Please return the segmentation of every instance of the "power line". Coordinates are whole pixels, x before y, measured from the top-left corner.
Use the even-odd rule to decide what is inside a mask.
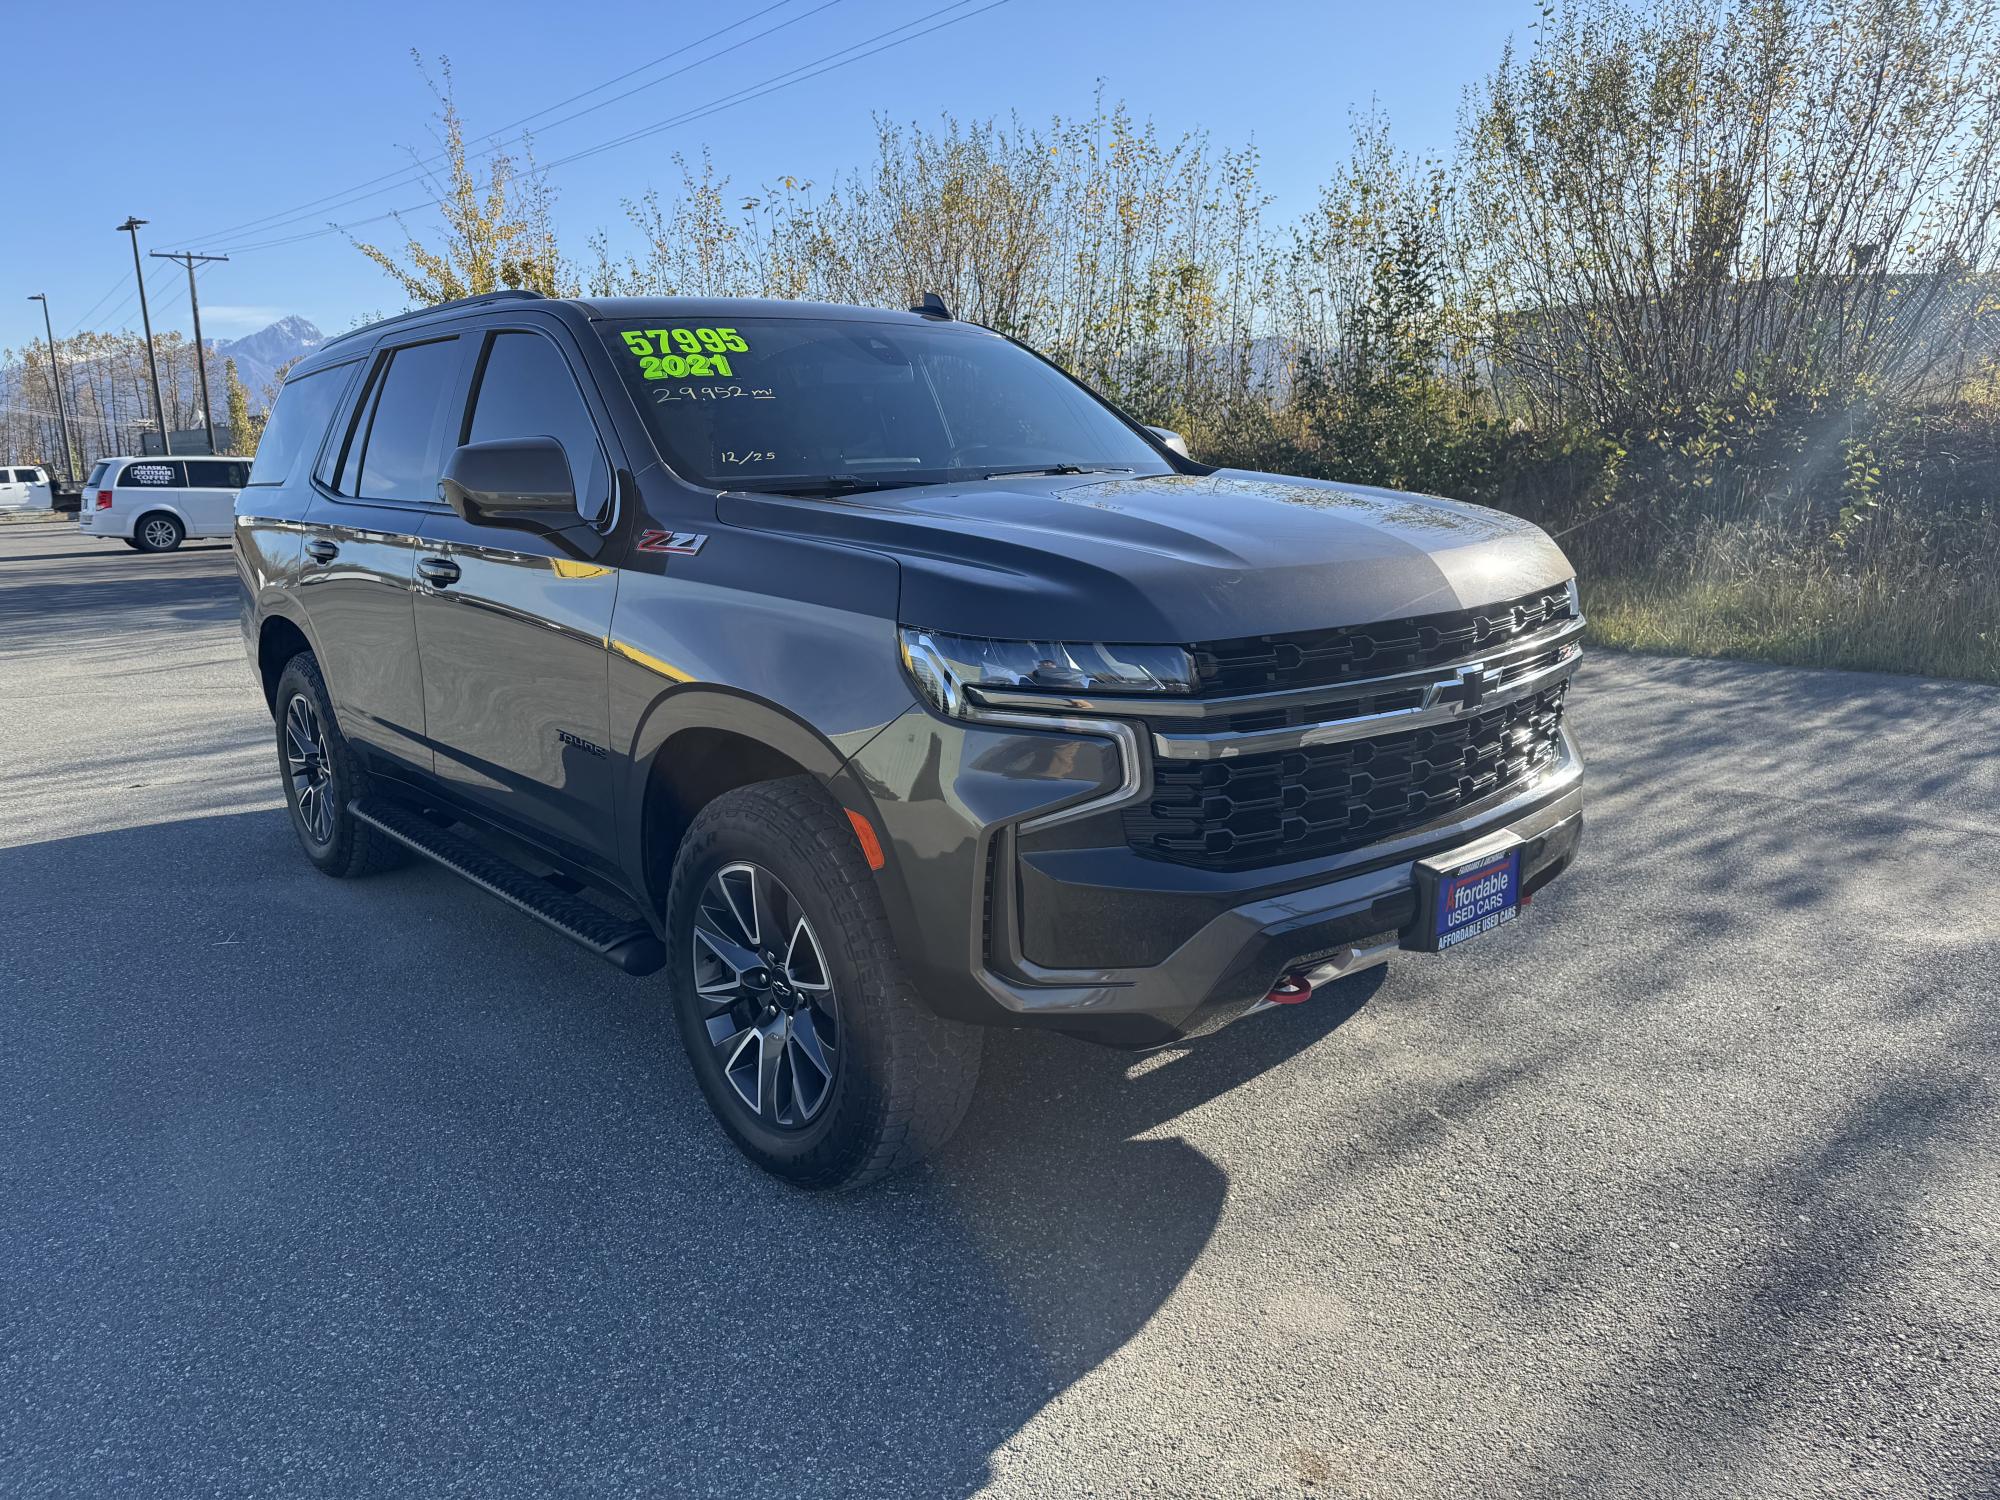
[[[751,102],[905,44],[1005,5],[1010,0],[995,0],[922,29],[910,30],[965,6],[971,0],[956,0],[949,4],[804,63],[693,108],[599,142],[557,159],[540,170],[549,171],[684,124],[692,123],[739,104]],[[793,0],[780,0],[724,28],[477,138],[483,142],[613,85],[764,16]],[[434,200],[428,199],[378,214],[294,234],[227,247],[232,253],[247,253],[297,243],[387,220],[432,206]],[[642,86],[648,88],[825,9],[839,0],[828,0],[821,5]],[[82,314],[63,339],[75,337],[124,282],[121,277]],[[237,229],[260,225],[277,229],[298,211],[294,208],[242,223]],[[137,300],[137,290],[128,290],[103,321],[114,322]],[[311,201],[316,205],[344,197],[357,189],[348,189]],[[642,90],[635,88],[591,107],[596,110]],[[365,187],[411,170],[404,168],[357,185]],[[551,123],[560,124],[592,110],[585,110]],[[428,158],[431,165],[445,158]],[[422,172],[407,181],[421,180]],[[196,274],[207,272],[204,264]],[[148,291],[156,293],[149,280]]]
[[[134,289],[126,292],[124,296],[103,319],[103,323],[115,325],[116,320],[136,304],[138,292]],[[165,274],[158,268],[148,268],[145,274],[147,292],[149,297],[157,298],[160,294],[160,289],[153,279],[156,274]],[[82,326],[81,322],[65,338],[72,337]],[[203,265],[197,272],[198,276],[206,273],[207,267]]]
[[[64,336],[65,341],[73,337],[81,330],[91,317],[123,284],[122,274],[85,312]]]
[[[448,153],[439,153],[344,189],[255,219],[193,237],[199,240],[213,240],[251,228],[276,229],[325,207],[339,207],[422,180],[430,168],[448,159]],[[473,146],[484,144],[544,115],[632,77],[776,11],[795,0],[778,0],[748,16],[596,85],[475,138]],[[761,39],[842,2],[826,0],[820,5],[712,54],[688,67],[696,66]],[[684,67],[543,126],[551,129],[654,86],[689,70]],[[483,154],[492,155],[509,142],[502,142]]]
[[[405,176],[414,170],[410,167],[401,167],[341,190],[256,218],[190,238],[194,240],[215,240],[225,235],[261,226],[268,231],[309,216],[305,211],[324,206],[344,206],[350,195],[359,194],[352,202],[373,195],[360,191],[393,178],[401,180],[389,183],[382,191],[422,180],[428,168],[446,159],[444,153],[416,162],[415,175]],[[553,103],[475,138],[475,145],[492,141],[508,132],[577,101],[615,85],[764,17],[796,0],[776,0],[739,20],[671,50],[642,64]],[[112,282],[105,292],[85,310],[63,336],[65,342],[83,331],[100,309],[124,288],[124,294],[105,317],[107,323],[114,322],[136,302],[137,294],[121,276]],[[757,41],[842,1],[826,0],[821,5],[740,41],[691,65],[698,66],[750,42]],[[550,124],[558,125],[605,106],[687,71],[684,67],[635,89],[625,92]],[[148,292],[157,296],[157,289],[148,281]],[[490,156],[499,150],[497,146],[485,154]],[[279,242],[291,242],[289,236]],[[314,235],[326,232],[318,229]],[[357,222],[374,222],[370,219]]]
[[[549,169],[583,159],[741,103],[745,103],[825,74],[1005,5],[1010,0],[992,0],[978,8],[856,55],[832,62],[841,52],[864,46],[965,4],[970,0],[956,0],[955,4],[945,6],[905,23],[809,63],[776,75],[764,84],[750,86],[751,91],[740,91],[680,116],[671,117],[634,130],[624,135],[560,158],[549,164]],[[800,77],[788,77],[798,72]]]
[[[269,248],[273,246],[292,243],[394,218],[399,214],[411,212],[428,206],[436,200],[434,196],[418,202],[377,213],[336,225],[327,225],[268,240],[260,240],[252,244],[240,246],[231,246],[232,250],[251,250]],[[640,87],[647,88],[714,61],[727,53],[749,44],[775,32],[785,26],[829,8],[840,0],[825,0],[822,4],[777,26],[752,35],[684,66],[648,83]],[[389,185],[390,188],[408,186],[424,180],[429,176],[429,172],[419,172],[401,181]],[[926,15],[877,35],[887,35],[894,31],[905,29],[942,12],[934,11]],[[591,107],[592,110],[597,109],[641,91],[640,88],[634,88]],[[591,111],[585,110],[553,122],[552,125],[561,124]],[[953,0],[953,4],[941,8],[947,10],[970,3],[972,0]],[[865,45],[865,43],[856,43],[847,48],[840,48],[827,56],[837,56],[840,52],[850,50],[855,46]],[[390,190],[386,188],[362,196],[375,196],[380,192]],[[271,224],[270,228],[280,228],[283,224]],[[441,156],[433,160],[444,160]],[[782,77],[783,73],[775,76]],[[297,216],[302,218],[310,216]]]
[[[971,0],[958,0],[904,23],[696,107],[589,146],[540,167],[546,172],[665,130],[702,119],[736,105],[758,99],[889,50],[1007,4],[1011,0],[988,0],[987,4],[885,43],[881,39],[963,7]],[[433,205],[429,199],[366,217],[274,239],[227,247],[236,255],[292,244],[386,220]]]

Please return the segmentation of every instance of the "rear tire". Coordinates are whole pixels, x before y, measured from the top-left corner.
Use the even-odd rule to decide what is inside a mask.
[[[304,651],[290,660],[280,676],[275,696],[275,726],[279,769],[294,828],[304,853],[321,872],[339,879],[377,873],[405,862],[406,847],[352,816],[348,804],[368,793],[369,778],[339,730],[327,690],[315,658]]]
[[[719,1122],[747,1157],[779,1178],[812,1189],[852,1189],[909,1166],[946,1143],[964,1116],[977,1079],[981,1030],[942,1019],[922,1006],[901,964],[874,879],[842,811],[812,778],[797,777],[739,788],[715,799],[696,816],[677,854],[668,899],[669,964],[677,1021],[694,1072]],[[766,1069],[767,1044],[780,1060]]]
[[[135,524],[132,543],[140,552],[153,553],[169,552],[178,548],[185,536],[185,529],[179,520],[169,513],[156,512],[141,516]]]

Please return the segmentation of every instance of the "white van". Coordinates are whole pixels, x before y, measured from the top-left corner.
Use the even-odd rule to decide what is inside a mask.
[[[53,505],[53,490],[46,471],[38,466],[0,466],[0,510],[51,510]]]
[[[86,483],[78,522],[83,535],[119,539],[143,552],[171,551],[187,538],[227,538],[233,530],[235,498],[247,479],[251,460],[234,457],[144,457],[100,459]]]

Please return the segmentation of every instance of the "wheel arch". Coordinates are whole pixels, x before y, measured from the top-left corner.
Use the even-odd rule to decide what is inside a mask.
[[[663,916],[674,856],[687,829],[703,807],[725,792],[749,785],[806,774],[826,786],[840,771],[845,758],[829,739],[782,707],[739,691],[703,685],[665,693],[640,724],[634,743],[633,774],[626,806],[639,814],[627,819],[627,867],[638,876],[651,918]]]
[[[139,536],[140,528],[149,517],[158,514],[164,514],[172,517],[181,529],[183,540],[194,535],[193,527],[186,513],[176,505],[161,499],[155,499],[135,508],[127,535],[135,538]]]
[[[300,652],[311,652],[317,657],[316,649],[300,623],[283,614],[272,613],[265,616],[258,628],[257,669],[267,707],[275,717],[277,684],[286,665]]]

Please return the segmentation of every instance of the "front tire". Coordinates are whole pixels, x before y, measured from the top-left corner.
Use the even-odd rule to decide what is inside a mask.
[[[185,529],[177,518],[168,513],[157,512],[142,516],[135,525],[132,543],[140,552],[153,553],[169,552],[178,548],[185,536]]]
[[[858,1188],[916,1162],[948,1141],[970,1102],[981,1050],[980,1030],[936,1017],[920,1004],[897,956],[879,893],[846,818],[814,780],[799,777],[739,788],[714,800],[695,818],[677,855],[668,898],[668,941],[677,1021],[694,1073],[718,1120],[745,1155],[771,1173],[804,1188]]]
[[[339,729],[324,681],[313,655],[304,651],[291,659],[281,674],[275,696],[275,721],[279,768],[294,828],[304,853],[321,872],[336,878],[350,878],[392,868],[404,861],[405,849],[379,830],[354,818],[348,804],[365,794],[369,780]]]

